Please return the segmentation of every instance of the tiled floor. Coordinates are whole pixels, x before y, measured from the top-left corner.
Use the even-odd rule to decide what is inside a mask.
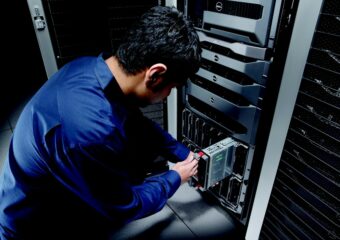
[[[159,239],[163,240],[182,239],[216,240],[225,239],[239,240],[243,239],[235,221],[229,214],[213,201],[208,199],[187,184],[183,184],[180,188],[168,202],[162,211],[152,216],[131,223],[112,235],[111,240],[122,239]]]
[[[230,239],[234,240],[243,239],[240,234],[232,217],[214,201],[194,189],[187,184],[183,184],[180,188],[168,202],[166,206],[158,213],[146,218],[138,220],[127,225],[118,231],[112,234],[111,240],[130,239],[151,240],[156,239],[165,240],[186,239],[190,240],[192,239],[207,240]],[[0,170],[7,153],[12,133],[21,110],[29,99],[27,98],[7,117],[7,121],[0,127]]]

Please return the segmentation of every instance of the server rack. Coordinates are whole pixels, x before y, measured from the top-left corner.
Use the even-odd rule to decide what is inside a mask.
[[[287,174],[295,171],[294,176],[300,171],[311,172],[324,179],[323,188],[330,186],[336,191],[339,183],[337,170],[338,156],[327,152],[318,150],[317,146],[332,146],[333,152],[337,153],[339,137],[336,133],[338,118],[338,105],[332,101],[338,97],[338,87],[339,72],[336,64],[339,53],[339,35],[338,31],[339,7],[335,0],[325,0],[313,42],[313,51],[305,70],[305,79],[302,83],[294,121],[299,124],[290,130],[279,171],[266,215],[267,202],[265,197],[270,194],[277,167],[276,160],[282,147],[279,139],[285,140],[284,132],[286,123],[290,121],[290,112],[284,108],[295,102],[294,94],[281,94],[281,92],[295,91],[299,86],[299,82],[280,87],[280,71],[285,65],[284,58],[288,50],[281,41],[289,42],[295,14],[310,21],[299,20],[301,35],[297,34],[290,44],[302,41],[290,50],[298,52],[288,57],[291,72],[298,72],[301,65],[299,61],[296,68],[292,67],[301,52],[296,50],[309,46],[309,32],[304,30],[313,24],[315,11],[322,0],[310,2],[306,0],[294,1],[280,1],[282,4],[274,4],[274,1],[240,1],[229,1],[231,5],[223,10],[232,17],[246,17],[253,28],[240,31],[230,26],[215,24],[219,13],[215,11],[206,15],[207,20],[203,26],[204,14],[194,15],[198,32],[206,50],[204,61],[208,61],[208,65],[203,65],[195,77],[179,95],[180,104],[178,115],[178,137],[194,149],[203,147],[229,136],[244,145],[248,146],[246,161],[249,165],[250,172],[248,176],[240,174],[241,170],[235,169],[236,176],[229,176],[220,186],[207,191],[219,200],[220,195],[229,199],[231,204],[224,204],[225,209],[247,226],[247,239],[256,239],[260,233],[263,217],[264,221],[260,239],[289,239],[311,237],[310,228],[304,231],[303,227],[309,225],[323,233],[325,237],[338,237],[337,207],[330,207],[327,200],[320,197],[323,193],[308,195],[310,188],[298,186],[296,179],[289,188],[283,183]],[[28,0],[39,43],[48,75],[57,70],[61,61],[55,51],[54,46],[45,46],[51,42],[55,44],[53,28],[44,4],[48,1]],[[230,119],[215,113],[209,99],[203,99],[208,105],[196,104],[204,111],[197,110],[189,104],[189,96],[204,92],[210,95],[219,102],[229,101],[233,110],[229,113],[234,117]],[[265,11],[269,19],[265,36],[253,26],[264,26],[255,23],[259,15],[255,15],[249,10],[241,11],[235,4],[245,7],[248,2],[246,9],[254,9],[258,12]],[[246,77],[238,72],[247,71],[252,64],[247,57],[258,63],[262,61],[269,64],[260,64],[266,74],[260,76],[251,70]],[[211,52],[216,52],[219,59],[236,71],[229,70],[228,75],[218,74],[220,68]],[[268,141],[271,112],[267,105],[275,104],[275,94],[279,94],[277,105],[278,110],[282,114],[275,114]],[[313,139],[325,139],[320,143],[306,141],[310,135],[309,126],[313,130],[322,128],[320,135],[315,135]],[[259,115],[242,110],[244,101],[261,110]],[[189,14],[192,1],[177,1],[179,9]],[[245,112],[258,117],[256,121],[246,123],[240,114]],[[330,62],[334,64],[326,65],[318,63],[320,59],[315,53],[320,53],[328,58],[323,63]],[[257,185],[258,171],[263,157],[264,161],[258,187]],[[297,74],[283,76],[283,82],[295,79]],[[301,159],[310,158],[311,169]],[[200,138],[195,129],[203,132],[204,141]],[[244,191],[237,190],[245,183],[249,184]],[[220,51],[220,45],[224,48],[229,48],[231,52]],[[302,226],[298,224],[302,217],[307,217]],[[339,200],[335,198],[333,206],[338,206]],[[245,137],[249,129],[253,129],[253,133]],[[257,190],[253,208],[252,197]],[[226,90],[221,94],[217,92],[219,88]],[[208,109],[208,117],[201,114]],[[267,145],[264,158],[259,152],[264,151]],[[263,3],[266,9],[270,6],[271,11],[263,10]],[[203,78],[205,82],[203,87],[199,88]],[[249,84],[248,77],[256,81]],[[320,215],[319,205],[325,213]],[[304,181],[314,176],[304,176]],[[307,201],[302,200],[301,196],[307,196]],[[324,91],[331,93],[327,98]],[[291,159],[299,161],[290,164]],[[321,224],[314,223],[321,218]],[[103,46],[111,46],[107,41]],[[302,10],[297,12],[298,4]],[[206,84],[207,80],[215,85]],[[67,2],[61,0],[49,2]],[[301,138],[296,140],[294,134]],[[241,163],[239,169],[244,169]],[[330,217],[325,218],[326,212]],[[306,148],[313,149],[306,152]],[[246,198],[240,197],[244,193]],[[217,98],[224,95],[228,97]],[[207,2],[195,0],[201,3]]]
[[[232,173],[227,176],[216,185],[211,186],[206,192],[214,196],[226,210],[235,216],[242,224],[247,225],[253,192],[256,186],[256,175],[261,162],[259,150],[263,150],[263,144],[266,140],[264,125],[269,124],[271,116],[269,101],[274,101],[280,82],[280,73],[285,56],[276,56],[279,51],[288,45],[278,46],[278,37],[279,33],[289,40],[289,25],[286,20],[290,14],[292,2],[284,1],[263,1],[259,0],[239,1],[216,1],[212,0],[200,1],[178,1],[178,6],[195,25],[203,50],[201,67],[195,76],[191,77],[186,87],[182,89],[180,96],[179,119],[178,138],[194,151],[198,151],[225,138],[231,138],[237,146],[233,152],[233,159],[234,163]],[[199,170],[198,175],[209,175],[209,170]]]
[[[340,118],[339,101],[340,57],[340,11],[339,2],[332,0],[326,0],[318,4],[316,11],[309,11],[308,15],[314,13],[317,20],[316,26],[313,32],[311,45],[307,46],[306,60],[301,67],[302,74],[298,80],[301,84],[297,90],[297,96],[288,130],[279,164],[278,169],[260,235],[260,239],[311,239],[340,239],[340,208],[339,186],[340,180]],[[309,6],[311,10],[315,6]]]
[[[228,198],[240,185],[219,183],[217,192],[214,186],[209,190],[228,211],[236,213],[236,217],[247,226],[246,239],[312,239],[339,239],[339,177],[339,121],[338,86],[339,72],[339,6],[335,1],[329,0],[312,2],[301,0],[282,3],[276,36],[270,33],[271,40],[265,45],[257,37],[250,38],[249,29],[232,29],[224,20],[231,18],[221,17],[215,13],[203,13],[212,9],[208,1],[200,1],[200,7],[190,5],[190,1],[183,1],[184,5],[183,10],[190,14],[199,31],[205,32],[200,38],[217,45],[210,48],[205,42],[202,47],[209,49],[203,53],[203,66],[186,88],[181,99],[183,103],[182,124],[179,134],[185,142],[195,150],[205,144],[210,144],[228,136],[254,149],[254,156],[246,159],[251,161],[250,172],[260,163],[258,151],[260,143],[258,134],[264,129],[263,123],[271,125],[265,148],[261,148],[263,163],[258,185],[244,192],[237,190],[236,198]],[[265,47],[269,49],[265,56],[271,55],[268,76],[265,80],[253,69],[248,73],[246,68],[233,61],[220,56],[222,52],[229,58],[239,49],[229,43],[221,43],[226,39],[233,39],[253,47]],[[206,58],[211,62],[223,62],[223,65],[239,72],[244,72],[264,88],[259,102],[233,85],[220,83],[230,78],[221,76],[222,70],[218,67],[206,67]],[[248,122],[254,124],[249,128],[246,121],[242,121],[242,116],[239,109],[231,111],[222,98],[231,101],[235,100],[235,93],[245,98],[237,102],[242,105],[244,99],[261,109],[259,120]],[[235,15],[240,8],[235,7],[236,2],[242,2],[240,6],[251,1],[212,1],[220,15],[229,11],[230,15]],[[250,214],[237,212],[236,208],[230,207],[235,199],[245,200],[241,196],[250,192],[256,191],[254,202],[243,202],[243,206],[251,208]],[[239,137],[249,129],[255,130],[255,138]],[[268,99],[272,100],[273,110],[272,121],[267,121],[271,114],[268,115]],[[280,69],[279,65],[283,66],[282,79],[275,79],[272,74]],[[208,143],[200,142],[200,130],[206,138],[213,139]],[[268,97],[268,90],[276,93],[279,98]],[[234,94],[227,94],[219,88],[227,88]],[[282,41],[290,41],[288,46],[281,48]],[[232,127],[236,131],[225,131],[225,126]],[[222,45],[232,51],[221,51]],[[249,39],[240,37],[241,32],[247,35]],[[233,174],[224,181],[234,180]],[[205,128],[206,123],[211,123],[206,133]],[[256,181],[255,177],[249,179],[248,183]],[[207,79],[219,85],[212,86]],[[230,3],[230,7],[223,7],[224,3]],[[224,120],[226,115],[234,121]],[[196,95],[198,99],[192,100],[191,95]],[[204,19],[210,18],[207,26]],[[228,111],[224,115],[219,113],[224,110]],[[246,10],[241,14],[250,15]],[[259,96],[256,91],[252,96]],[[269,50],[274,47],[274,53]],[[277,61],[283,58],[287,61]]]
[[[149,0],[141,2],[136,0],[120,1],[87,1],[75,0],[71,1],[61,0],[27,0],[28,5],[40,48],[47,76],[50,76],[65,64],[74,59],[81,56],[98,56],[101,52],[114,50],[121,41],[127,29],[140,15],[153,6],[160,5],[165,5],[165,1],[161,0]],[[166,102],[158,104],[155,104],[141,109],[144,114],[151,119],[160,124],[163,128],[167,129],[167,113]]]

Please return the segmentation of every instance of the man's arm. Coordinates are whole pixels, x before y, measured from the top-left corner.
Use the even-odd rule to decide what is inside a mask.
[[[58,181],[75,194],[81,199],[101,214],[114,221],[118,220],[124,223],[150,215],[162,209],[167,201],[175,192],[183,181],[187,181],[195,172],[197,168],[197,162],[189,160],[176,164],[173,169],[163,174],[148,178],[142,183],[138,185],[133,185],[129,178],[128,169],[134,166],[128,166],[123,156],[110,145],[100,145],[82,146],[80,145],[69,150],[67,154],[58,159],[54,169],[51,169],[52,173]]]

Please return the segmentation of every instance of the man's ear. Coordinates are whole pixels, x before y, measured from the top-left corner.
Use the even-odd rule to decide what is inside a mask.
[[[164,79],[164,74],[166,73],[167,69],[166,65],[161,63],[159,63],[152,65],[146,72],[145,81],[147,88],[149,88],[152,90],[156,88]]]

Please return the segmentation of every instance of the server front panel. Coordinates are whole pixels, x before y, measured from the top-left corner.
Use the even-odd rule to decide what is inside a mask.
[[[224,156],[223,161],[219,158],[208,157],[200,160],[198,174],[195,179],[196,185],[202,191],[213,195],[227,211],[231,212],[241,223],[247,224],[250,189],[249,185],[257,142],[257,136],[269,81],[274,81],[269,74],[273,58],[275,35],[281,12],[281,1],[253,1],[222,1],[210,0],[200,1],[184,0],[178,6],[194,24],[202,47],[202,61],[199,71],[189,79],[188,83],[181,92],[181,98],[179,138],[196,153],[202,151],[206,153],[208,148],[228,139],[234,143],[229,145],[228,155]],[[218,173],[218,177],[214,176]]]

